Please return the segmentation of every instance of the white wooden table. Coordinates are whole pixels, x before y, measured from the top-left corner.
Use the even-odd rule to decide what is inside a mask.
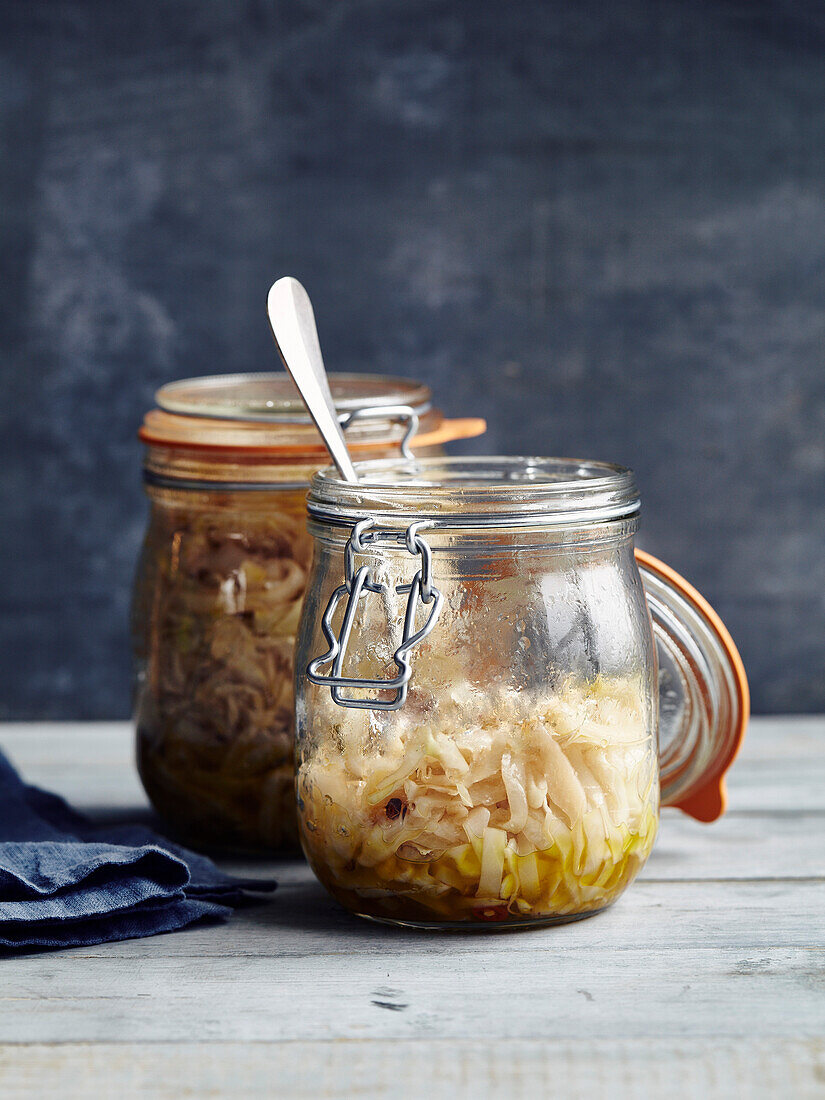
[[[190,1097],[484,1097],[745,1097],[825,1097],[825,719],[755,720],[731,778],[731,810],[711,828],[666,811],[654,854],[643,874],[613,909],[589,920],[559,928],[516,933],[444,935],[395,931],[350,918],[332,902],[298,861],[274,867],[282,886],[265,906],[239,912],[229,924],[102,946],[0,960],[0,1097],[7,1098],[130,1096]],[[30,781],[60,792],[81,809],[118,816],[146,806],[132,765],[130,729],[117,724],[0,726],[0,743]]]

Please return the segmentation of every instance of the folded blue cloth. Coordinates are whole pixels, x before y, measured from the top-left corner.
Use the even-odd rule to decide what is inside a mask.
[[[0,751],[0,953],[93,944],[167,932],[197,923],[229,920],[233,908],[252,900],[247,892],[271,891],[276,885],[273,880],[241,879],[223,873],[207,858],[180,847],[140,825],[97,825],[70,808],[60,797],[24,784],[5,756]]]

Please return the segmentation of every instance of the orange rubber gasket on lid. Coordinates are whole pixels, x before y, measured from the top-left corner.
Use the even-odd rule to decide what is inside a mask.
[[[326,448],[321,445],[315,447],[304,445],[266,445],[262,446],[199,442],[166,437],[162,434],[153,432],[145,424],[138,430],[138,437],[142,442],[151,445],[211,452],[240,452],[251,455],[307,456],[327,455]],[[426,447],[479,436],[486,432],[487,424],[484,418],[467,418],[445,419],[437,428],[417,434],[412,441],[412,446]],[[388,447],[386,441],[363,441],[356,444],[359,452]],[[226,420],[225,425],[232,423]]]
[[[476,417],[466,417],[468,418],[445,419],[436,429],[416,435],[411,442],[411,446],[433,446],[468,438],[474,438],[485,433],[487,429],[487,423],[484,418]]]
[[[673,805],[699,821],[710,822],[718,819],[725,811],[727,804],[726,774],[741,748],[750,715],[750,692],[745,668],[738,650],[729,632],[716,611],[700,593],[678,573],[665,563],[638,548],[635,552],[637,561],[685,596],[687,600],[698,608],[717,637],[729,660],[739,705],[739,713],[734,735],[725,754],[716,762],[704,778],[700,787]]]

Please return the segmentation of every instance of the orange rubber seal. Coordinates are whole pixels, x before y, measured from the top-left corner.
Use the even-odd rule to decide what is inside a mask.
[[[252,455],[275,455],[286,457],[319,455],[322,459],[329,454],[322,444],[311,444],[285,445],[281,444],[251,445],[232,443],[207,443],[194,439],[184,439],[173,430],[169,431],[170,421],[176,425],[183,418],[154,409],[138,432],[138,438],[148,445],[221,453],[231,452]],[[480,436],[486,431],[487,425],[484,418],[467,418],[444,419],[436,428],[417,434],[412,441],[412,446],[427,447]],[[387,441],[359,441],[355,449],[360,454],[369,450],[387,447]],[[246,428],[247,424],[224,421],[222,426]]]
[[[411,440],[411,446],[434,446],[458,440],[477,437],[485,433],[487,429],[487,424],[485,419],[477,417],[467,418],[445,419],[438,427],[430,431],[418,434]]]

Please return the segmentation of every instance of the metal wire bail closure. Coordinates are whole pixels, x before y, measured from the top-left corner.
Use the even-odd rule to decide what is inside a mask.
[[[419,417],[415,410],[409,405],[392,405],[388,406],[365,407],[357,409],[340,417],[341,428],[345,431],[357,420],[374,419],[389,419],[401,423],[405,429],[404,434],[399,445],[402,456],[409,461],[414,462],[415,458],[411,445],[412,441],[419,429]]]
[[[375,531],[372,519],[361,519],[355,526],[345,548],[345,582],[333,592],[322,618],[322,629],[329,646],[328,652],[310,662],[307,668],[307,677],[314,685],[330,687],[332,700],[340,707],[389,711],[400,709],[405,702],[411,673],[410,655],[415,646],[429,634],[435,625],[443,605],[443,595],[432,583],[432,553],[429,545],[418,532],[421,523],[413,523],[403,532]],[[411,583],[395,586],[396,594],[408,594],[401,643],[392,656],[397,669],[395,678],[382,680],[342,676],[342,670],[352,628],[360,600],[368,593],[389,594],[389,586],[374,580],[367,565],[355,569],[355,554],[365,552],[367,545],[386,542],[404,545],[410,554],[421,558],[421,565]],[[394,697],[388,700],[361,699],[341,694],[344,688],[353,689],[394,691]],[[331,624],[338,605],[346,596],[347,600],[340,630],[337,636]],[[419,630],[415,629],[419,604],[431,605],[427,620]],[[332,662],[330,675],[322,674],[319,669]]]

